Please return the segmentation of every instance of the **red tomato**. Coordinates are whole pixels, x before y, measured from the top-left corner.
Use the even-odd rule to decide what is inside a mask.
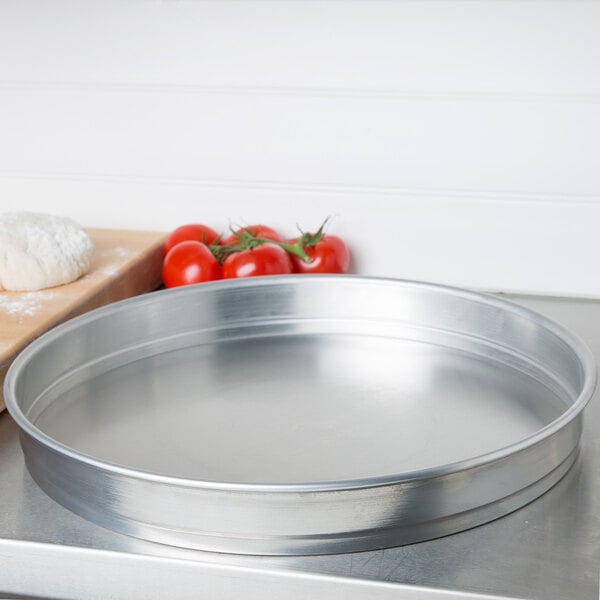
[[[304,249],[309,257],[311,262],[305,262],[300,258],[294,255],[291,256],[295,273],[347,273],[350,261],[350,256],[348,248],[342,239],[333,235],[323,235],[320,241],[311,247],[305,245]],[[297,242],[297,239],[289,242],[291,244]]]
[[[273,229],[267,226],[259,224],[260,225],[252,225],[238,229],[236,232],[224,240],[222,244],[232,244],[237,243],[238,239],[235,233],[241,234],[243,231],[247,231],[256,237],[268,239],[274,241],[280,242],[282,237]]]
[[[208,246],[214,242],[219,236],[219,234],[211,228],[205,225],[199,224],[188,224],[176,228],[167,238],[164,245],[164,254],[166,255],[174,246],[183,241],[195,241],[202,242]]]
[[[172,248],[167,254],[163,262],[162,275],[164,284],[168,288],[214,280],[221,278],[221,266],[208,247],[203,243],[196,241],[183,241]]]
[[[267,275],[272,275],[289,274],[293,272],[292,263],[289,256],[285,250],[274,244],[266,243],[252,249],[236,252],[228,256],[223,265],[223,278],[238,278]]]

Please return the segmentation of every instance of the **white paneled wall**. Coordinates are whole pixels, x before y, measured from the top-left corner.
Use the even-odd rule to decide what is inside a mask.
[[[39,210],[72,216],[87,226],[169,229],[187,221],[203,221],[223,230],[231,223],[266,221],[293,235],[296,222],[305,227],[317,226],[326,215],[335,215],[331,229],[350,240],[358,273],[437,281],[483,289],[600,296],[600,242],[600,3],[591,1],[429,0],[214,0],[0,1],[0,208]]]

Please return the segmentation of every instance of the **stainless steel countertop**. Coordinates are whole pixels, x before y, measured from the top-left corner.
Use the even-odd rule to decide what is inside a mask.
[[[257,557],[228,555],[178,549],[129,538],[103,529],[76,516],[49,499],[31,479],[24,465],[16,426],[8,414],[0,415],[0,594],[53,598],[209,598],[396,598],[412,600],[434,598],[498,598],[594,600],[598,598],[600,558],[600,393],[596,393],[586,410],[581,453],[573,468],[555,487],[533,503],[497,521],[441,539],[387,550],[326,556],[284,557]],[[571,328],[589,344],[596,357],[600,357],[600,301],[522,297],[513,299]]]

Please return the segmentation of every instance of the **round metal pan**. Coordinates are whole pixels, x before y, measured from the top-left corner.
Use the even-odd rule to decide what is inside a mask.
[[[82,517],[122,533],[177,546],[226,552],[258,554],[309,554],[357,551],[405,544],[450,534],[495,519],[535,499],[558,481],[576,460],[584,409],[597,379],[593,357],[578,337],[542,316],[496,298],[442,286],[350,276],[288,276],[217,282],[151,294],[102,308],[57,327],[27,347],[12,365],[5,382],[6,405],[22,430],[21,441],[30,474],[47,494]]]

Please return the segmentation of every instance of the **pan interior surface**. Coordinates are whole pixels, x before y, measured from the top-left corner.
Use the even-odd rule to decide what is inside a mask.
[[[75,451],[106,462],[141,471],[197,480],[257,484],[276,484],[342,481],[412,472],[464,460],[509,446],[540,430],[562,414],[570,403],[566,395],[529,370],[458,348],[395,336],[338,334],[332,332],[250,336],[236,340],[202,343],[153,354],[65,384],[36,414],[35,425],[47,435]]]

